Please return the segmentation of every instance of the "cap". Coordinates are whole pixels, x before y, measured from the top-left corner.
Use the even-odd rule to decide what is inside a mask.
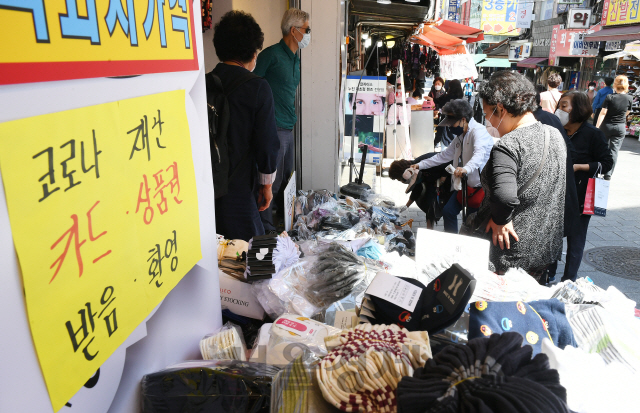
[[[452,126],[463,118],[461,117],[457,117],[454,115],[445,113],[445,118],[436,126],[441,127]]]

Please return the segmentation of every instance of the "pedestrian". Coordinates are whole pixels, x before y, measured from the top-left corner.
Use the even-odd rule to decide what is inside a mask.
[[[467,99],[468,102],[471,103],[471,99],[473,95],[473,89],[474,87],[472,78],[468,78],[465,83],[464,88],[464,95]]]
[[[230,177],[227,194],[215,200],[216,232],[228,239],[241,239],[248,242],[254,236],[264,235],[265,231],[259,213],[270,205],[272,198],[272,185],[276,176],[278,152],[280,145],[277,133],[272,91],[266,80],[256,76],[236,87],[227,97],[229,108],[229,121],[227,134]],[[224,89],[255,68],[258,51],[263,48],[264,35],[260,27],[251,15],[241,11],[230,11],[224,15],[214,28],[213,44],[220,62],[212,72],[220,78]]]
[[[575,222],[577,221],[580,214],[578,197],[573,169],[573,160],[577,155],[572,143],[567,134],[563,125],[558,117],[554,114],[549,113],[539,106],[533,113],[534,117],[542,124],[552,126],[562,134],[567,148],[566,165],[566,185],[565,200],[564,229],[563,233],[564,237],[568,236]],[[548,282],[554,281],[557,269],[557,262],[550,264],[548,271]],[[540,94],[546,91],[545,87],[537,84],[536,89],[537,94],[535,103],[540,104]]]
[[[532,83],[521,74],[508,71],[500,71],[493,74],[480,90],[478,96],[483,99],[484,114],[499,131],[501,138],[494,146],[481,176],[485,197],[477,214],[469,217],[466,231],[491,233],[490,261],[498,273],[503,274],[510,268],[522,268],[542,284],[546,283],[546,268],[561,257],[566,184],[566,146],[560,133],[554,128],[542,124],[536,120],[532,113],[536,108],[536,93]]]
[[[607,173],[612,166],[613,160],[603,133],[587,121],[592,113],[592,108],[586,93],[577,91],[570,91],[561,98],[556,112],[568,135],[575,149],[575,153],[573,169],[576,181],[579,204],[579,211],[583,211],[588,182],[597,172]],[[562,281],[570,280],[575,281],[582,260],[588,227],[591,215],[581,214],[579,219],[575,221],[567,237],[567,248],[566,263]]]
[[[423,160],[411,168],[422,170],[452,162],[455,169],[454,177],[460,179],[463,175],[467,175],[468,179],[469,212],[475,212],[479,206],[484,194],[480,181],[480,174],[486,163],[494,143],[486,128],[473,119],[473,112],[469,103],[463,99],[457,99],[449,102],[443,107],[442,112],[445,116],[439,126],[447,126],[454,137],[453,141],[446,149],[434,156]],[[445,231],[451,233],[458,233],[458,227],[457,218],[462,209],[461,200],[456,191],[452,195],[443,210],[444,226]],[[452,180],[452,191],[454,191],[454,185]]]
[[[430,100],[434,102],[435,107],[436,111],[441,109],[444,104],[443,100],[446,95],[446,91],[444,88],[444,80],[438,76],[434,78],[432,88],[429,93],[425,98],[426,100]]]
[[[281,29],[283,37],[280,42],[267,48],[259,55],[256,68],[254,73],[267,81],[273,91],[278,138],[280,139],[280,149],[277,162],[278,167],[277,175],[272,188],[278,210],[284,212],[284,190],[294,168],[294,150],[293,129],[297,121],[295,105],[295,99],[297,87],[300,82],[300,59],[296,53],[309,45],[311,38],[310,17],[308,13],[298,9],[292,8],[285,12],[281,24]],[[270,233],[275,233],[276,229],[273,216],[273,208],[269,207],[260,214],[266,231]]]
[[[615,168],[620,148],[626,134],[626,119],[632,107],[633,100],[631,96],[627,94],[629,86],[627,76],[621,75],[615,78],[613,85],[614,93],[607,96],[604,101],[598,119],[596,126],[604,132],[613,159],[613,163],[610,170],[604,176],[604,180],[610,180]]]
[[[586,93],[589,98],[590,103],[592,106],[595,97],[597,93],[595,90],[596,85],[597,86],[596,82],[592,81],[588,83],[588,89]]]
[[[596,125],[598,120],[599,114],[605,99],[607,96],[613,93],[612,85],[614,81],[614,79],[610,77],[607,77],[604,79],[605,87],[601,89],[597,92],[592,104],[592,108],[594,112],[593,124]]]
[[[559,100],[562,95],[558,90],[558,86],[562,83],[562,77],[557,73],[555,72],[550,74],[547,80],[548,91],[545,92],[540,95],[541,103],[541,107],[545,110],[553,114],[555,111]]]
[[[442,107],[451,101],[458,99],[463,99],[464,94],[461,83],[458,79],[454,79],[449,82],[448,89],[444,97],[440,100]],[[439,122],[438,125],[435,137],[435,144],[441,142],[442,146],[445,147],[449,145],[453,140],[455,136],[449,129],[447,126],[441,126]],[[443,114],[439,112],[440,121],[444,118]]]

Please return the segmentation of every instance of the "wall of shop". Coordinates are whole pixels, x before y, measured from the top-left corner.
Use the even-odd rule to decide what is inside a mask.
[[[288,0],[214,0],[212,12],[212,19],[213,25],[219,21],[222,16],[229,11],[234,10],[242,10],[252,15],[260,26],[265,35],[264,48],[278,42],[283,37],[280,28],[282,17],[287,8]],[[206,72],[211,71],[219,62],[213,46],[213,28],[203,33],[203,40],[205,51],[205,68]]]
[[[340,29],[343,16],[340,11],[345,2],[338,0],[301,0],[302,9],[310,13],[312,33],[310,46],[303,51],[302,58],[301,90],[302,96],[301,118],[302,134],[302,179],[301,184],[303,189],[337,189],[339,173],[338,150],[338,114],[340,67]]]

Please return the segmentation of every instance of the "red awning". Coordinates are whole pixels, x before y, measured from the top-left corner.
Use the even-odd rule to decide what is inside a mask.
[[[532,57],[534,58],[528,58],[518,62],[516,67],[531,68],[536,68],[538,64],[549,59],[546,57],[541,58],[537,57]]]
[[[594,33],[588,34],[585,36],[585,40],[587,39],[590,41],[607,41],[630,40],[638,40],[640,37],[640,25],[631,25],[633,26],[616,27],[608,28],[606,27],[601,30]]]
[[[446,20],[442,20],[435,26],[440,30],[448,34],[465,40],[467,44],[476,42],[484,40],[484,32],[480,29],[475,28],[453,22]]]
[[[462,39],[455,37],[443,32],[438,29],[433,27],[426,26],[422,29],[422,33],[415,35],[410,38],[411,42],[420,44],[431,47],[440,54],[450,54],[455,53],[460,45],[461,47],[463,43]]]

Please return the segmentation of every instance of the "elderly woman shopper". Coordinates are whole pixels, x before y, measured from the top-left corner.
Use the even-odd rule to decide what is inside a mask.
[[[230,11],[224,15],[214,28],[213,44],[220,62],[211,73],[219,77],[229,105],[229,121],[227,135],[229,164],[228,193],[215,199],[216,231],[228,239],[240,239],[248,241],[254,236],[263,235],[265,231],[259,212],[267,209],[272,199],[272,185],[276,177],[278,154],[280,143],[277,132],[272,90],[266,80],[250,73],[255,68],[258,53],[263,47],[264,35],[260,27],[252,16],[240,11]],[[211,142],[212,162],[217,162],[216,154],[218,150]]]
[[[584,205],[588,181],[592,177],[598,172],[607,173],[611,168],[613,161],[603,133],[593,125],[587,122],[593,112],[589,98],[584,92],[570,91],[563,95],[559,102],[556,114],[563,125],[574,147],[573,169],[578,193],[579,207],[580,212],[584,209]],[[562,281],[569,280],[575,281],[582,259],[589,224],[591,215],[581,215],[574,223],[567,236],[567,252],[565,269]]]
[[[603,132],[607,140],[613,159],[613,164],[610,170],[605,174],[604,178],[610,180],[617,162],[618,154],[626,133],[626,119],[632,107],[633,98],[627,94],[629,85],[627,76],[620,75],[615,78],[613,85],[614,94],[611,94],[606,97],[602,106],[597,123],[597,127]]]
[[[454,137],[453,141],[445,150],[434,156],[423,160],[411,167],[415,169],[426,169],[453,161],[454,177],[461,178],[464,173],[468,176],[468,186],[469,206],[473,208],[472,202],[476,202],[475,209],[478,207],[484,195],[480,182],[480,174],[489,157],[494,141],[484,126],[478,123],[473,119],[471,105],[464,99],[457,99],[449,102],[441,109],[445,117],[441,122],[439,126],[447,126]],[[445,232],[458,233],[457,217],[462,208],[457,192],[453,193],[443,210],[444,226]],[[452,191],[454,184],[452,180]]]
[[[490,251],[490,260],[498,273],[504,273],[510,268],[522,268],[542,283],[546,283],[546,268],[562,257],[566,170],[566,146],[560,133],[554,128],[542,124],[536,120],[532,113],[536,108],[536,92],[531,82],[522,75],[504,70],[493,74],[479,92],[485,115],[498,130],[502,137],[495,145],[481,176],[485,198],[476,216],[470,216],[467,224],[473,232],[489,232],[493,242]]]

